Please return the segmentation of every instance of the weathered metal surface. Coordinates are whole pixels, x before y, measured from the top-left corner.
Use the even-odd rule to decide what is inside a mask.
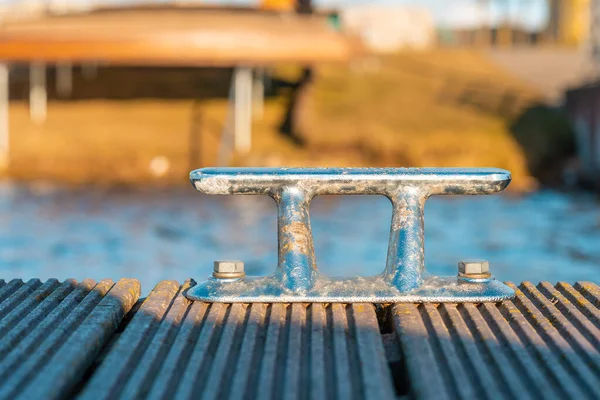
[[[491,168],[480,169],[384,168],[361,169],[235,168],[207,168],[191,172],[190,179],[198,191],[208,194],[242,194],[265,195],[272,197],[278,205],[278,263],[275,273],[268,277],[242,277],[234,279],[211,278],[199,284],[186,294],[192,300],[223,302],[425,302],[499,301],[514,296],[513,290],[489,276],[472,279],[443,278],[427,275],[424,262],[424,204],[431,195],[476,195],[497,193],[507,187],[511,179],[509,171]],[[347,195],[352,194],[382,195],[391,199],[393,210],[386,265],[381,274],[374,277],[340,278],[325,277],[318,272],[309,217],[310,202],[314,196],[325,194]]]
[[[233,399],[326,398],[393,399],[395,395],[391,374],[388,368],[374,304],[263,304],[234,304],[191,302],[182,295],[187,285],[180,287],[175,282],[163,282],[157,286],[139,308],[80,394],[79,399],[157,399],[174,398]]]
[[[117,328],[121,320],[136,302],[140,294],[140,287],[137,281],[125,278],[116,283],[106,280],[96,283],[88,279],[78,284],[71,279],[61,283],[54,279],[44,282],[34,279],[24,283],[20,280],[13,280],[7,283],[0,282],[0,399],[57,399],[70,397],[83,377],[86,370],[95,360],[98,354]]]
[[[600,287],[591,283],[577,283],[574,287],[564,283],[554,286],[545,281],[536,286],[526,281],[518,287],[508,284],[516,290],[516,299],[500,303],[466,304],[398,304],[392,306],[393,325],[402,348],[411,394],[420,399],[463,398],[539,399],[561,399],[565,398],[600,399]]]

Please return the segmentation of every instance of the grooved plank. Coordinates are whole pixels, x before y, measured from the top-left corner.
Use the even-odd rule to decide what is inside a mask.
[[[25,316],[19,316],[18,311],[18,307],[5,318],[0,321],[0,359],[4,359],[6,355],[21,339],[25,337],[53,311],[76,287],[76,282],[73,280],[68,280],[59,285],[61,286],[49,294],[43,299],[36,298],[35,301],[41,301],[38,305]],[[9,317],[14,313],[15,317],[13,320]],[[93,286],[93,282],[88,287],[88,291]]]
[[[52,294],[59,284],[58,280],[54,279],[50,279],[40,286],[30,295],[11,309],[9,309],[4,317],[0,317],[0,337],[4,336],[8,330],[15,326],[16,322],[24,318],[45,299]],[[65,282],[68,286],[72,286],[74,282]]]
[[[476,305],[471,303],[462,304],[462,310],[465,320],[471,321],[473,333],[473,340],[479,342],[485,350],[485,353],[498,371],[498,375],[502,378],[499,381],[502,390],[510,393],[510,397],[524,399],[536,399],[540,397],[537,391],[541,392],[546,389],[543,385],[536,387],[537,380],[529,378],[525,383],[522,379],[525,372],[518,359],[511,359],[509,353],[494,333],[494,331],[498,332],[495,328],[489,325]],[[559,398],[554,393],[550,392],[545,398]]]
[[[178,283],[171,281],[160,282],[145,300],[115,344],[113,348],[96,371],[80,395],[84,399],[113,398],[119,395],[128,376],[132,373],[132,368],[138,363],[140,355],[154,329],[159,323],[179,288]]]
[[[534,365],[545,373],[547,381],[552,382],[560,382],[559,388],[564,391],[566,396],[570,398],[584,398],[584,393],[581,388],[579,383],[570,375],[561,361],[560,356],[551,349],[548,343],[542,337],[537,329],[531,325],[525,317],[512,301],[506,301],[502,303],[500,308],[503,315],[510,325],[516,332],[520,339],[524,348],[529,348],[534,359],[539,362]]]
[[[584,360],[585,356],[577,349],[573,348],[567,339],[573,333],[568,325],[564,325],[564,320],[560,320],[554,319],[558,317],[557,313],[544,303],[542,294],[536,293],[535,287],[530,282],[523,282],[519,288],[512,284],[509,285],[516,291],[517,295],[514,302],[518,304],[524,309],[526,317],[530,323],[540,334],[551,350],[559,356],[562,363],[567,371],[572,374],[575,379],[578,380],[582,390],[586,391],[593,398],[600,398],[600,381],[588,363]],[[548,313],[554,317],[552,321],[545,316],[534,302],[527,297],[525,293],[531,295],[539,307],[545,308]],[[584,344],[576,338],[570,343],[576,343],[576,348]],[[557,324],[563,327],[562,332],[557,329]]]
[[[598,348],[600,348],[600,330],[575,306],[554,287],[549,282],[542,282],[538,287],[540,293],[544,294],[548,300],[542,298],[541,300],[550,315],[550,319],[555,318],[559,322],[564,335],[566,333],[578,342],[578,346],[583,349],[592,360],[596,367],[600,366]],[[536,298],[540,297],[538,294],[534,294]]]
[[[556,286],[556,288],[562,296],[578,308],[579,311],[592,323],[598,328],[600,328],[600,310],[593,305],[583,294],[571,286],[565,283],[559,282]],[[559,300],[562,302],[565,300]]]
[[[91,312],[71,334],[66,341],[29,384],[29,385],[19,396],[23,398],[36,398],[55,399],[64,398],[72,387],[74,382],[82,377],[86,366],[91,365],[104,344],[108,341],[125,315],[133,306],[141,294],[139,282],[129,279],[120,279],[108,292]]]
[[[84,299],[95,286],[95,282],[91,280],[85,280],[81,283],[63,301],[59,302],[47,315],[42,308],[41,320],[37,324],[35,329],[29,330],[27,319],[22,321],[4,338],[0,344],[0,382],[8,379],[9,375],[13,375],[19,371],[18,366],[32,354],[34,348],[44,348],[44,341],[50,340],[48,337],[59,324],[63,321],[62,329],[70,329],[71,325],[70,321],[66,319],[77,305],[83,301]],[[14,339],[12,336],[13,332],[23,333]],[[89,303],[94,300],[92,295],[85,303]],[[50,342],[47,347],[51,349],[55,342]]]
[[[23,285],[23,281],[20,279],[13,279],[8,283],[1,287],[0,288],[0,305],[2,305],[2,302],[6,299],[14,292]]]
[[[600,287],[592,282],[577,282],[573,287],[580,292],[584,296],[597,308],[600,309]]]
[[[417,305],[408,303],[399,303],[392,307],[394,327],[403,351],[412,394],[418,399],[448,399],[452,397],[450,385],[446,383],[443,374],[447,373],[447,369],[439,364],[439,360],[434,349],[434,339],[428,332]]]
[[[346,306],[342,304],[335,303],[331,305],[330,319],[331,339],[333,343],[332,350],[333,379],[335,384],[335,396],[338,398],[351,398],[353,394],[353,384],[356,388],[356,381],[351,373],[351,362],[348,349],[351,345],[349,342],[350,338],[349,329],[347,321]]]
[[[537,287],[526,281],[518,287],[507,282],[517,293],[513,300],[499,303],[431,304],[396,304],[392,306],[393,326],[403,352],[410,393],[416,399],[460,398],[559,399],[565,398],[600,399],[600,287],[588,282],[577,283],[574,287],[562,282],[554,286],[547,282],[541,282]]]
[[[390,399],[395,397],[391,374],[388,368],[374,308],[371,304],[356,305],[334,304],[233,304],[190,302],[183,297],[188,284],[179,288],[174,282],[159,284],[136,312],[91,378],[81,391],[80,398],[165,399],[175,397],[179,399],[314,398],[343,398]],[[148,309],[157,311],[149,321]]]
[[[190,285],[184,285],[178,293],[170,307],[161,322],[152,339],[153,346],[149,347],[136,362],[136,366],[130,373],[126,384],[121,395],[124,398],[141,398],[147,396],[147,392],[152,383],[158,369],[159,369],[165,355],[172,343],[173,335],[180,325],[190,302],[180,293]]]
[[[422,315],[429,332],[437,337],[437,346],[433,346],[437,351],[437,357],[444,359],[447,364],[448,370],[448,375],[459,398],[468,399],[481,397],[481,388],[468,367],[465,363],[465,359],[459,351],[462,350],[457,346],[455,337],[450,331],[443,321],[437,305],[433,304],[425,304],[420,306]]]
[[[72,280],[61,283],[51,279],[43,284],[37,280],[32,280],[18,288],[3,302],[3,306],[10,305],[0,322],[0,328],[5,333],[0,340],[0,399],[58,399],[71,397],[72,392],[79,384],[87,368],[92,365],[101,349],[109,340],[123,317],[131,308],[139,296],[140,290],[139,283],[134,280],[122,280],[115,284],[109,280],[94,285],[93,281],[87,280],[78,285]]]
[[[8,296],[0,305],[0,318],[2,318],[16,307],[40,286],[42,285],[39,279],[31,279],[26,283]]]
[[[328,368],[327,364],[326,339],[326,307],[321,303],[314,303],[309,306],[310,314],[309,318],[310,326],[310,343],[309,347],[310,357],[309,372],[310,376],[309,378],[312,384],[310,392],[308,394],[311,399],[320,400],[324,400],[331,396],[327,390],[328,375],[326,375]]]
[[[383,345],[379,330],[377,318],[373,304],[353,304],[349,306],[352,317],[357,342],[358,360],[361,367],[361,372],[362,382],[364,389],[364,398],[371,399],[394,399],[395,395],[390,372],[388,367]]]
[[[256,376],[256,372],[254,368],[258,363],[257,357],[258,353],[257,347],[261,344],[260,340],[260,336],[263,331],[263,327],[266,315],[267,305],[262,303],[249,304],[250,310],[248,320],[245,327],[239,357],[234,368],[235,373],[230,383],[230,393],[229,398],[233,400],[244,400],[251,389],[252,381]]]
[[[13,397],[22,392],[39,369],[43,367],[62,344],[67,340],[69,336],[93,310],[114,284],[111,280],[99,282],[86,297],[62,322],[63,328],[56,330],[49,326],[49,331],[45,336],[41,337],[41,343],[36,344],[36,351],[31,354],[26,355],[27,358],[18,363],[15,368],[9,371],[9,377],[4,381],[4,385],[0,389],[0,399]]]
[[[283,367],[285,372],[283,379],[285,386],[283,393],[282,398],[291,400],[303,398],[302,392],[307,388],[301,384],[307,380],[302,378],[302,373],[304,369],[305,351],[302,344],[304,335],[306,335],[306,305],[298,303],[294,303],[288,306],[291,310],[289,322],[286,327],[288,332],[287,335],[287,351],[284,355]]]
[[[462,378],[462,383],[468,379],[473,380],[478,389],[482,394],[478,397],[485,398],[492,394],[494,398],[504,398],[505,387],[499,384],[496,371],[491,369],[494,365],[488,362],[486,354],[477,347],[478,342],[476,341],[473,333],[466,324],[459,312],[455,304],[441,304],[438,308],[445,318],[444,322],[447,328],[450,332],[456,347],[461,349],[460,353],[467,375]],[[460,379],[458,384],[461,384]]]
[[[277,374],[278,366],[278,351],[280,342],[281,332],[284,328],[284,322],[286,314],[286,305],[277,303],[270,306],[270,312],[267,321],[266,337],[263,349],[262,360],[259,370],[258,383],[256,390],[256,397],[260,399],[265,398],[273,398],[274,394],[275,378]]]
[[[236,350],[241,339],[240,333],[244,323],[247,305],[236,303],[231,305],[218,342],[215,352],[212,356],[211,364],[205,382],[198,382],[198,386],[202,388],[203,394],[203,398],[210,399],[227,398],[227,393],[229,389],[229,383],[233,370],[236,366],[235,362],[237,354]]]
[[[208,303],[203,303],[197,302],[190,306],[186,317],[178,331],[171,348],[160,366],[160,369],[152,386],[151,392],[147,395],[149,399],[165,399],[170,397],[174,386],[177,387],[183,373],[186,368],[188,363],[196,361],[191,359],[191,351],[198,337],[198,332],[201,328],[208,313],[207,311],[209,307]]]
[[[212,303],[207,318],[200,331],[198,339],[193,347],[187,367],[184,371],[180,386],[173,389],[177,398],[186,399],[191,399],[195,397],[201,389],[197,383],[200,378],[207,375],[211,360],[216,350],[226,312],[229,306],[221,303]]]
[[[407,374],[409,396],[418,399],[471,398],[493,399],[556,398],[600,398],[600,300],[600,287],[587,282],[574,285],[524,282],[517,289],[514,301],[478,304],[395,304],[390,306],[391,325],[398,343],[387,346],[400,346],[401,361],[388,364],[380,330],[390,326],[380,326],[373,304],[233,304],[190,302],[184,296],[192,281],[181,286],[173,281],[160,282],[135,312],[114,342],[106,345],[127,312],[132,308],[139,295],[139,283],[131,280],[93,282],[23,281],[13,280],[1,286],[0,349],[0,399],[31,398],[137,399],[195,398],[234,399],[252,398],[391,399],[408,393],[396,393],[392,377]],[[88,380],[84,375],[105,345],[104,355]],[[403,368],[394,375],[389,368]]]
[[[518,369],[519,375],[532,393],[534,397],[551,399],[556,398],[563,398],[567,396],[569,392],[564,390],[558,383],[559,382],[548,369],[545,360],[541,360],[535,352],[529,350],[535,347],[529,347],[527,335],[520,331],[520,327],[513,325],[511,327],[511,321],[506,319],[501,310],[502,307],[492,303],[485,303],[480,305],[480,310],[485,320],[497,339],[501,346],[496,353],[500,355],[504,355],[511,360],[513,365]],[[505,369],[511,368],[507,364]]]

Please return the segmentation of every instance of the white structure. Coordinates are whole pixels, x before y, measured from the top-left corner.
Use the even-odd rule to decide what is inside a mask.
[[[393,52],[404,48],[423,49],[433,46],[435,38],[435,29],[433,17],[427,9],[423,8],[403,6],[390,6],[370,4],[351,6],[342,10],[340,17],[343,29],[349,33],[358,35],[369,49],[378,52]]]
[[[234,140],[234,147],[236,151],[242,154],[248,153],[251,148],[252,105],[253,96],[252,95],[253,84],[252,79],[252,70],[248,67],[239,67],[234,70],[233,82],[234,88],[234,94],[233,98],[234,106],[234,122],[233,126]]]
[[[42,62],[32,63],[30,67],[30,84],[29,105],[30,117],[32,121],[38,124],[45,122],[47,114],[47,101],[46,78],[46,65]]]
[[[229,95],[229,105],[227,115],[221,136],[221,140],[218,151],[217,160],[217,165],[227,165],[231,156],[234,151],[242,154],[246,154],[251,150],[252,144],[252,126],[254,105],[262,110],[264,95],[264,85],[256,85],[256,79],[253,79],[253,72],[252,68],[244,66],[238,66],[234,70],[230,86]],[[260,94],[255,92],[260,91]]]

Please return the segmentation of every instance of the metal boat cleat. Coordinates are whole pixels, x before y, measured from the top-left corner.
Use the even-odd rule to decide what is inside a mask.
[[[220,195],[241,194],[270,196],[276,201],[278,209],[278,265],[273,275],[264,277],[245,275],[240,261],[215,261],[215,272],[212,277],[187,290],[187,299],[211,302],[342,302],[346,303],[361,302],[385,303],[392,302],[484,302],[505,300],[513,297],[515,292],[490,274],[488,261],[468,260],[460,261],[458,276],[442,277],[428,275],[424,262],[424,203],[431,195],[480,195],[497,193],[506,188],[512,179],[509,171],[491,168],[358,168],[207,168],[192,171],[189,178],[197,190],[205,194]],[[315,257],[309,214],[309,207],[313,196],[326,195],[351,195],[355,194],[384,195],[392,201],[393,210],[386,265],[382,273],[372,277],[328,277],[319,273]]]

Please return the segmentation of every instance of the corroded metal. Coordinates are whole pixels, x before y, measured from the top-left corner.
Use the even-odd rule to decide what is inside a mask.
[[[498,301],[514,296],[514,291],[491,276],[483,279],[458,279],[454,277],[437,277],[426,274],[424,262],[424,204],[431,195],[480,195],[500,192],[510,184],[511,176],[508,171],[490,168],[475,169],[389,168],[366,169],[228,168],[208,168],[193,171],[189,177],[199,192],[216,195],[242,194],[271,196],[276,202],[278,209],[278,263],[275,273],[268,277],[245,277],[237,279],[208,279],[187,292],[188,299],[221,302],[425,302]],[[339,278],[326,277],[318,272],[309,217],[310,202],[315,195],[344,195],[361,194],[386,196],[392,202],[393,210],[386,266],[380,275],[373,277]]]

